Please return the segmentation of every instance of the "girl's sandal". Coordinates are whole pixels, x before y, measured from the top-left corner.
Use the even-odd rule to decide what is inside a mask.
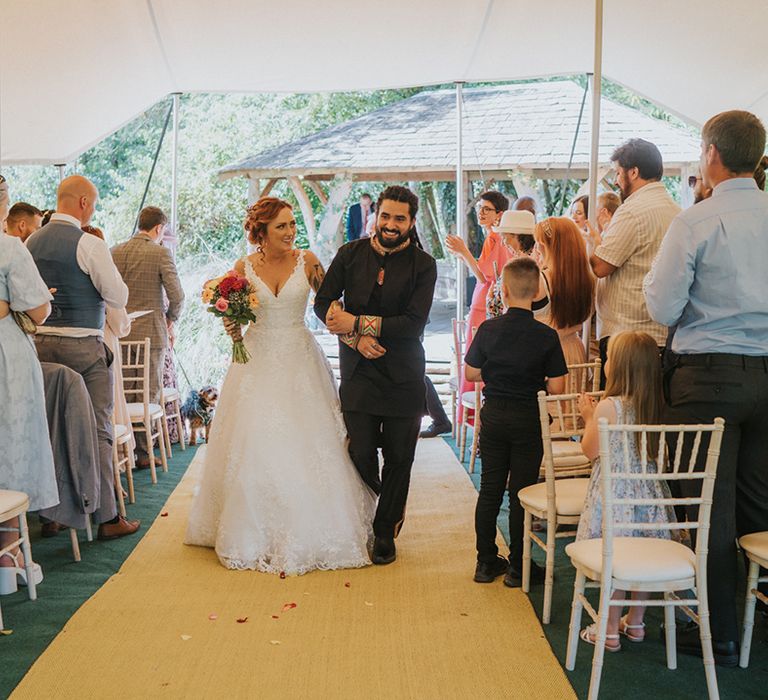
[[[623,616],[620,620],[619,625],[619,634],[625,636],[628,641],[635,643],[643,642],[645,637],[645,622],[638,625],[631,625],[627,623],[627,616]],[[632,630],[642,630],[642,634],[633,633]]]
[[[596,624],[591,624],[580,632],[580,636],[581,640],[594,646],[596,641],[597,632],[596,631]],[[621,651],[621,644],[619,639],[619,635],[606,635],[605,647],[605,651],[610,652],[617,652]]]

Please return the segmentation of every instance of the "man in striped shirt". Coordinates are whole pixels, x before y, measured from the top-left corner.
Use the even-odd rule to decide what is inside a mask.
[[[616,173],[616,182],[621,192],[622,202],[604,233],[601,244],[594,249],[589,261],[598,280],[596,300],[597,318],[597,330],[601,359],[604,367],[607,357],[607,348],[609,337],[623,330],[642,331],[651,335],[663,350],[668,329],[650,318],[643,294],[643,281],[650,268],[670,223],[681,210],[667,192],[661,181],[663,170],[662,156],[655,145],[642,139],[632,139],[616,149],[611,157]],[[605,384],[605,374],[601,378],[601,389]]]

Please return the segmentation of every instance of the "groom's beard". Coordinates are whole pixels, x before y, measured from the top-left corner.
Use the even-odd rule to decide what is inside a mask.
[[[378,242],[382,247],[390,249],[395,248],[401,244],[410,237],[411,231],[409,230],[401,234],[395,239],[385,239],[381,234],[382,230],[388,233],[398,233],[396,230],[376,227],[376,238]]]

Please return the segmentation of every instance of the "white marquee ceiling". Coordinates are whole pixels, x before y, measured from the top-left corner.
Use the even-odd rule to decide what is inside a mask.
[[[592,0],[325,0],[7,0],[0,0],[0,159],[4,162],[68,162],[170,92],[301,92],[363,90],[464,81],[502,80],[589,72],[592,65],[594,8]],[[724,108],[751,109],[768,122],[768,79],[762,47],[768,21],[768,3],[755,0],[642,0],[605,0],[603,73],[697,125]]]

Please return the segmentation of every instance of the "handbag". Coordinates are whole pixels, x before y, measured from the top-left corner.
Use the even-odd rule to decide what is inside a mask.
[[[21,330],[26,334],[31,335],[35,335],[37,331],[37,326],[33,320],[24,312],[18,311],[11,311],[14,320]]]

